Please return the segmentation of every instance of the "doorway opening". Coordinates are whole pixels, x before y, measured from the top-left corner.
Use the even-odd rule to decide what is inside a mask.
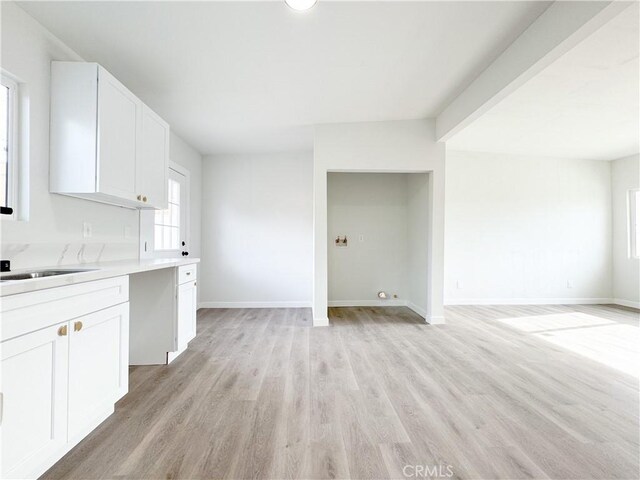
[[[392,321],[424,322],[427,310],[428,288],[429,206],[429,178],[427,173],[331,173],[327,177],[328,251],[328,302],[332,324],[340,323],[342,315],[365,322],[372,318],[378,321],[387,317]],[[394,307],[385,311],[394,315],[379,315],[381,307]],[[360,307],[354,310],[340,312],[337,308]]]
[[[167,199],[167,208],[162,210],[141,210],[140,215],[140,258],[179,258],[189,255],[189,223],[190,213],[189,209],[190,187],[190,171],[171,161],[168,172]]]

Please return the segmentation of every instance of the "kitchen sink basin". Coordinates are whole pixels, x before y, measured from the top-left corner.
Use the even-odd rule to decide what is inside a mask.
[[[48,270],[43,270],[37,271],[12,274],[0,275],[0,281],[9,281],[24,280],[40,278],[63,275],[92,271],[91,269],[77,270],[73,270],[52,269]]]

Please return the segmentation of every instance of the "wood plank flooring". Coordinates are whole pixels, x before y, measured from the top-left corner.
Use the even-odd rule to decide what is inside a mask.
[[[221,479],[438,478],[518,479],[523,478],[583,479],[639,478],[639,426],[638,379],[515,327],[517,317],[579,312],[638,328],[638,312],[606,306],[517,306],[509,307],[449,307],[446,313],[447,325],[429,326],[406,307],[330,309],[331,328],[311,328],[311,311],[304,309],[199,310],[198,336],[170,367],[131,367],[130,393],[118,403],[114,414],[43,476],[48,479],[190,479]]]

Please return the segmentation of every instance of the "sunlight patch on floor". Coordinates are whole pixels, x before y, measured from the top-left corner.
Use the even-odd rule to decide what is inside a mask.
[[[545,340],[553,344],[589,358],[627,374],[638,377],[640,370],[640,327],[621,323],[590,315],[577,312],[568,313],[501,319],[499,321],[512,327]]]

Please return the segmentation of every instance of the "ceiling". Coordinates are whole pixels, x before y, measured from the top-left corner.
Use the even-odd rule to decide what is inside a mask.
[[[332,2],[321,0],[311,11],[298,14],[281,2],[20,2],[20,6],[88,61],[98,61],[169,122],[173,130],[203,154],[309,150],[313,147],[312,125],[319,123],[392,120],[434,117],[486,67],[549,5],[545,2]]]
[[[447,142],[447,149],[602,160],[610,160],[638,153],[640,149],[640,76],[639,51],[640,47],[639,6],[636,2],[521,87]]]

